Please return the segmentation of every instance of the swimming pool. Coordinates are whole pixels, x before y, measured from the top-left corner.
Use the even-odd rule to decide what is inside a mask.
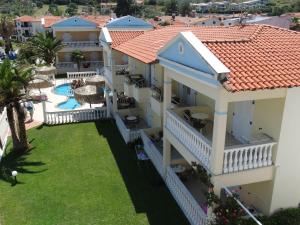
[[[67,101],[63,102],[58,104],[57,107],[60,109],[66,109],[70,110],[75,109],[81,106],[79,102],[73,97],[69,97]]]
[[[73,96],[72,87],[71,89],[71,84],[67,83],[65,84],[59,85],[54,88],[54,93],[58,95],[71,96]]]

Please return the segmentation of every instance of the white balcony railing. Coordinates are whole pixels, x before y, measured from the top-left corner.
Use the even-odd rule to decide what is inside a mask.
[[[97,67],[101,67],[103,66],[103,62],[101,61],[85,61],[81,62],[81,68]],[[75,62],[60,62],[55,65],[59,68],[76,68],[77,66]]]
[[[67,78],[70,79],[78,79],[85,78],[97,75],[97,72],[95,71],[86,71],[84,72],[67,72]]]
[[[166,179],[166,183],[173,196],[184,213],[192,225],[207,225],[209,224],[209,220],[207,216],[200,206],[197,202],[192,195],[184,185],[173,171],[171,167],[168,167],[167,170]]]
[[[98,47],[100,48],[98,41],[68,41],[70,42],[63,41],[62,43],[65,47],[76,48],[81,48],[94,47]]]
[[[250,145],[226,148],[224,152],[223,172],[228,173],[240,171],[257,168],[264,167],[272,165],[272,151],[273,147],[277,142],[270,142],[268,143],[258,144],[254,145]]]
[[[175,113],[175,112],[168,110],[166,113],[166,127],[170,133],[171,133],[180,141],[182,145],[184,145],[193,156],[200,161],[202,165],[209,169],[210,165],[210,158],[212,150],[212,146],[211,142],[200,133],[198,132]]]
[[[145,102],[149,101],[150,95],[151,95],[151,91],[150,87],[139,87],[136,85],[134,85],[132,90],[133,92],[133,97],[134,97],[136,101],[141,102]]]
[[[163,176],[163,158],[161,154],[154,144],[150,139],[146,133],[145,131],[141,131],[141,137],[143,141],[144,146],[144,150],[145,150],[148,156],[151,160],[153,164],[161,176]]]
[[[118,113],[115,113],[115,116],[116,124],[126,144],[127,143],[131,142],[137,139],[141,136],[141,130],[139,129],[133,129],[135,130],[129,129],[127,128],[123,121]]]
[[[106,107],[102,107],[102,108],[89,109],[73,110],[64,111],[50,112],[45,112],[45,123],[48,124],[54,125],[58,124],[75,123],[83,121],[92,121],[96,120],[105,119],[107,118],[107,111]]]

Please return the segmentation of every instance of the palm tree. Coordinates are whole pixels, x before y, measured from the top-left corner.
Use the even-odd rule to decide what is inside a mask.
[[[26,115],[23,107],[21,103],[22,101],[26,101],[28,99],[26,95],[26,88],[29,82],[32,78],[32,68],[25,68],[17,67],[14,63],[7,59],[0,65],[0,107],[7,107],[7,115],[12,137],[13,145],[14,150],[21,151],[21,152],[26,151],[29,147],[26,134],[25,123]]]
[[[14,32],[15,26],[13,20],[6,16],[2,16],[0,19],[0,34],[3,38],[5,42],[5,53],[8,54],[9,52],[9,51],[13,50],[10,38],[11,36]]]
[[[85,58],[83,54],[80,50],[76,50],[74,51],[73,51],[71,56],[73,63],[74,61],[77,65],[78,72],[80,71],[80,67],[81,63]]]
[[[47,65],[53,64],[55,61],[56,56],[57,52],[63,48],[63,46],[61,42],[61,40],[56,39],[50,32],[47,32],[43,33],[38,33],[34,38],[30,40],[32,44],[35,48],[35,50],[37,57],[44,61]]]

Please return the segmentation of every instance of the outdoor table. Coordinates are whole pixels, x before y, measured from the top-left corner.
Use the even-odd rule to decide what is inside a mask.
[[[201,113],[192,113],[191,116],[193,119],[199,120],[203,120],[208,119],[208,114],[207,113],[203,113],[199,112]]]
[[[181,173],[183,173],[185,171],[185,167],[181,165],[174,165],[176,166],[172,166],[173,171],[178,174]]]
[[[126,117],[126,120],[130,121],[134,121],[138,119],[137,118],[136,116],[130,116]]]

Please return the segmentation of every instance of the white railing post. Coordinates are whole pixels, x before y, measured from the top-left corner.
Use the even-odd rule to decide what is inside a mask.
[[[173,171],[171,167],[168,167],[167,170],[166,179],[166,183],[173,196],[189,221],[192,225],[207,225],[209,224],[209,220],[207,216],[200,206],[189,191]]]
[[[200,161],[202,165],[209,169],[210,165],[210,157],[212,150],[211,144],[203,135],[198,132],[192,127],[189,125],[181,118],[173,112],[167,109],[165,118],[166,120],[166,124],[165,126],[168,130],[171,133],[180,141],[182,145],[186,146],[186,147],[190,153]]]
[[[277,143],[273,142],[259,144],[251,145],[249,144],[245,146],[234,147],[234,146],[226,148],[224,152],[224,156],[223,173],[228,173],[256,168],[264,167],[272,165],[272,148]]]

